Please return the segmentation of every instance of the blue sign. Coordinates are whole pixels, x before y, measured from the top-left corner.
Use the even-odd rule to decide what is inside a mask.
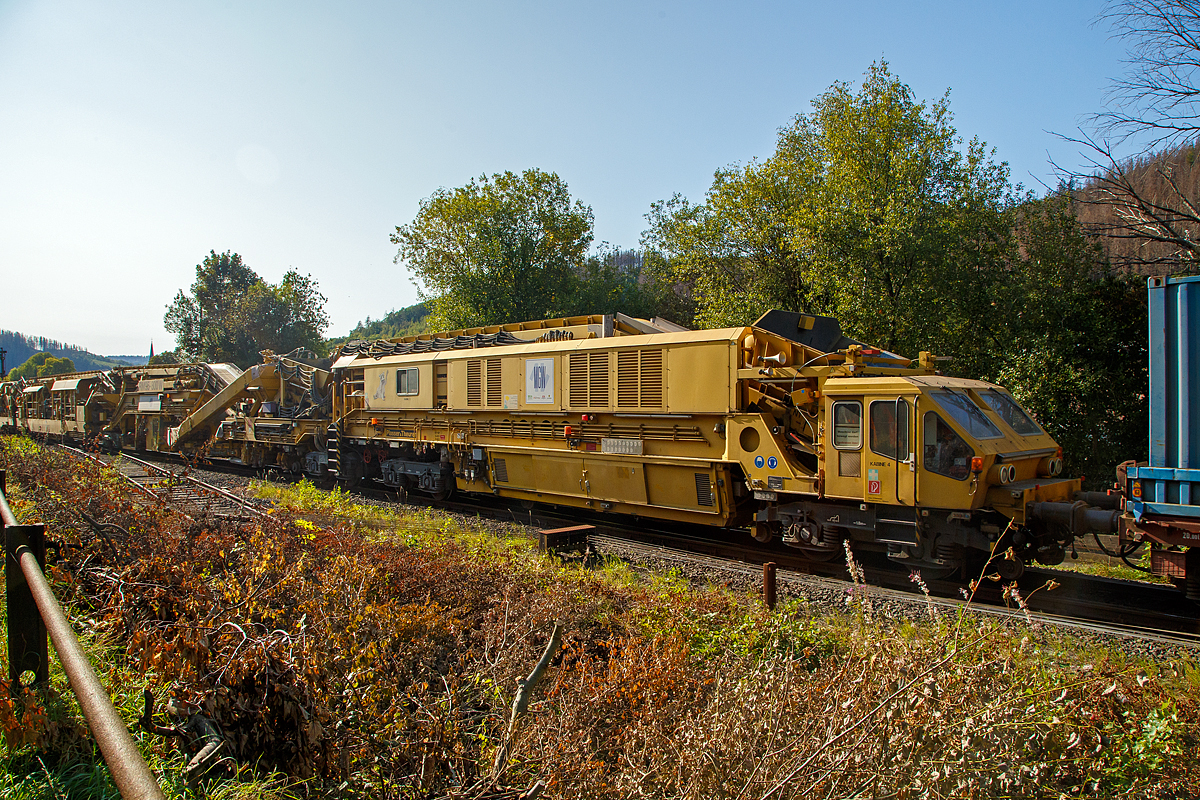
[[[767,459],[767,464],[768,468],[773,470],[777,467],[778,463],[776,457],[772,456]]]
[[[754,462],[756,468],[762,468],[764,464],[764,460],[762,456],[756,456]]]

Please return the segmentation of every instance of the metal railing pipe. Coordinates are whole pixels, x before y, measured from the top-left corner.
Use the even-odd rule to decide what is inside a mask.
[[[53,644],[89,727],[123,800],[165,800],[165,796],[133,740],[125,723],[115,709],[108,693],[98,679],[73,632],[41,569],[37,552],[30,546],[30,529],[35,530],[37,543],[41,541],[41,526],[19,526],[6,499],[6,472],[0,469],[0,529],[13,528],[5,532],[6,572],[13,567],[12,558],[17,561],[29,592]],[[42,642],[37,671],[44,677],[46,672],[45,633],[39,633]],[[9,618],[10,640],[14,620]],[[13,612],[10,593],[9,615]],[[12,577],[6,574],[6,585]]]
[[[2,520],[4,526],[16,526],[19,525],[6,500],[3,471],[0,471],[0,520]]]
[[[81,706],[85,718],[121,795],[126,800],[166,800],[164,795],[105,690],[96,676],[40,569],[35,555],[27,546],[17,548],[20,566],[29,586],[61,663]]]

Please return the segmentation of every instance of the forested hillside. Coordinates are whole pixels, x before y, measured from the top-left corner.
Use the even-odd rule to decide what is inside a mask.
[[[349,334],[343,337],[329,339],[331,348],[348,341],[379,338],[394,338],[418,334],[426,331],[425,321],[429,313],[428,305],[424,302],[388,312],[381,319],[373,320],[368,316],[364,321],[359,322]]]
[[[110,368],[121,365],[125,362],[94,354],[79,346],[64,343],[46,337],[32,336],[12,331],[0,330],[0,347],[5,350],[5,368],[10,370],[22,364],[37,352],[47,352],[57,357],[66,357],[71,359],[77,370],[81,371]]]
[[[1194,141],[1110,164],[1105,169],[1068,187],[1077,202],[1077,215],[1082,229],[1100,242],[1109,261],[1116,267],[1144,275],[1172,275],[1197,272],[1195,253],[1172,240],[1173,235],[1184,237],[1200,236],[1188,211],[1200,205],[1200,166],[1197,162],[1197,147]]]

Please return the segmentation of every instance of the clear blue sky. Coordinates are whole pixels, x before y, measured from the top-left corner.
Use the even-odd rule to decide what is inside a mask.
[[[65,340],[105,354],[141,353],[174,345],[162,326],[163,309],[209,251],[235,250],[267,280],[277,281],[289,267],[314,276],[329,299],[330,335],[345,334],[359,320],[416,302],[416,291],[387,236],[415,215],[421,198],[484,173],[533,167],[556,172],[595,214],[596,240],[636,248],[650,203],[677,193],[701,200],[717,167],[771,154],[777,130],[834,81],[856,82],[873,61],[884,57],[920,99],[938,99],[948,88],[959,134],[984,139],[1023,184],[1054,183],[1047,157],[1076,165],[1078,152],[1050,132],[1071,132],[1101,105],[1108,80],[1122,73],[1123,46],[1093,21],[1103,3],[1081,1],[777,3],[652,2],[558,3],[507,2],[345,3],[266,2],[112,3],[0,0],[0,328]]]

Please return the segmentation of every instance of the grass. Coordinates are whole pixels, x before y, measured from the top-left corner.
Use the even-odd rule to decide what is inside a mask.
[[[1068,558],[1056,568],[1101,577],[1161,584],[1170,584],[1170,579],[1147,571],[1150,567],[1150,552],[1147,546],[1130,557],[1130,561],[1143,569],[1136,569],[1122,562],[1113,560],[1095,561],[1075,560]]]

